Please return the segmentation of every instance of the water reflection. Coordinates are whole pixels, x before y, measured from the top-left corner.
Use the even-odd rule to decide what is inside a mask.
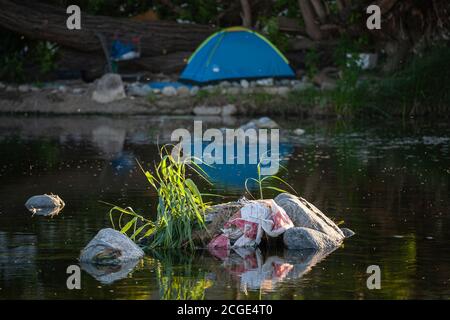
[[[230,253],[231,260],[222,260],[207,253],[181,257],[149,255],[126,276],[129,269],[95,271],[98,279],[83,271],[82,290],[66,290],[67,266],[75,263],[80,251],[101,228],[110,226],[106,208],[99,200],[129,206],[148,217],[155,215],[156,196],[134,163],[135,157],[147,168],[158,158],[158,145],[170,140],[170,133],[177,128],[193,129],[193,118],[143,117],[113,118],[93,117],[0,117],[0,299],[12,298],[153,299],[180,297],[214,299],[256,299],[261,296],[272,299],[351,299],[380,298],[395,299],[450,298],[450,256],[448,248],[450,241],[450,128],[446,121],[375,123],[328,121],[305,121],[276,119],[290,148],[285,164],[288,170],[279,174],[299,192],[337,222],[342,220],[359,235],[346,241],[344,247],[323,258],[319,255],[303,255],[299,258],[285,251],[253,253],[248,260],[236,253]],[[23,205],[30,195],[52,193],[60,195],[66,203],[64,213],[52,219],[32,217]],[[200,189],[227,197],[222,201],[232,201],[243,195],[243,185],[231,185],[224,179],[217,179],[213,187],[200,183]],[[371,264],[381,264],[382,290],[367,290],[365,269]],[[249,119],[235,119],[228,124],[219,118],[208,119],[208,127],[238,127]],[[236,273],[243,263],[249,275],[256,274],[261,281]],[[304,128],[306,133],[300,137],[290,136],[289,129]],[[234,181],[233,171],[223,175]],[[284,266],[275,277],[275,266]]]
[[[140,261],[141,260],[134,260],[118,265],[100,265],[88,263],[80,263],[82,270],[86,271],[89,274],[98,281],[103,284],[111,284],[114,282],[125,278],[133,271]]]

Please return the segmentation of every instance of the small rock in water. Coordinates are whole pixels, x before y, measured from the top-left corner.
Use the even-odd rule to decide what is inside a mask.
[[[177,90],[172,86],[167,86],[163,88],[162,93],[165,96],[176,96],[177,94]]]
[[[42,195],[37,195],[30,198],[26,201],[25,206],[28,210],[34,214],[48,216],[53,216],[57,214],[64,208],[65,204],[63,200],[59,196],[51,194],[49,195],[46,194]]]
[[[268,117],[262,117],[254,121],[256,124],[258,128],[262,128],[273,129],[279,128],[278,124],[273,120]]]
[[[352,230],[348,228],[341,228],[341,230],[343,233],[345,237],[346,238],[347,238],[351,237],[355,235],[355,232]]]
[[[134,260],[141,259],[144,255],[143,250],[136,245],[129,237],[116,230],[109,228],[105,228],[100,230],[97,234],[86,246],[80,253],[80,262],[91,263],[102,265],[119,265]]]

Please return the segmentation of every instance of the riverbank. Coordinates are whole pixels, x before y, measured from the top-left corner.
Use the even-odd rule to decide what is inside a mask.
[[[152,91],[136,94],[136,84],[124,84],[126,97],[105,103],[100,103],[91,98],[96,84],[88,84],[81,82],[74,81],[55,84],[48,84],[41,88],[31,85],[23,85],[19,86],[5,85],[0,90],[0,112],[10,114],[62,114],[66,115],[75,114],[147,115],[222,115],[226,116],[235,115],[297,115],[302,117],[317,116],[333,116],[332,108],[320,105],[315,106],[297,101],[295,97],[311,86],[298,81],[282,85],[243,87],[225,84],[203,88],[194,87],[190,88],[186,87],[178,88],[178,93],[168,95]]]
[[[11,85],[0,82],[0,113],[13,114],[63,114],[148,115],[246,116],[295,116],[301,118],[316,117],[320,118],[335,117],[403,117],[431,116],[448,117],[450,109],[450,72],[441,68],[450,54],[450,50],[446,48],[433,50],[428,55],[414,59],[402,70],[394,74],[385,75],[370,73],[363,73],[351,78],[348,73],[340,78],[336,75],[322,74],[310,80],[305,76],[300,80],[287,80],[263,79],[255,81],[242,80],[238,82],[223,81],[217,84],[200,87],[168,84],[161,89],[152,88],[146,83],[123,83],[116,75],[106,75],[92,84],[79,81],[60,81],[56,83]]]

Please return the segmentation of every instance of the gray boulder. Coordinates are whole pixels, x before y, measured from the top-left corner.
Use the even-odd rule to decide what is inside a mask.
[[[117,74],[113,74],[109,73],[104,75],[99,79],[95,82],[95,88],[92,94],[92,99],[99,103],[108,103],[125,98],[126,96],[123,83],[121,77]]]
[[[91,263],[101,265],[119,265],[134,260],[138,260],[144,256],[143,250],[136,245],[130,238],[118,231],[110,228],[106,228],[99,231],[97,234],[80,253],[80,262]]]
[[[321,250],[335,248],[341,244],[342,239],[333,238],[324,233],[309,228],[301,227],[295,227],[287,230],[283,235],[283,241],[285,245],[288,249],[310,249]]]
[[[274,201],[285,210],[291,219],[295,227],[302,227],[312,229],[324,233],[333,239],[340,240],[340,241],[345,238],[344,234],[339,227],[316,207],[304,199],[287,193],[282,193],[275,198]]]
[[[65,204],[63,200],[59,196],[51,194],[49,195],[45,194],[43,195],[39,195],[33,196],[26,201],[25,206],[28,210],[34,214],[48,216],[52,216],[56,215],[64,208]]]
[[[341,229],[330,219],[312,204],[302,198],[286,193],[282,193],[273,200],[283,208],[293,222],[294,227],[286,231],[283,236],[283,241],[287,248],[292,249],[330,249],[339,246],[345,238],[355,234],[354,232],[345,228]]]

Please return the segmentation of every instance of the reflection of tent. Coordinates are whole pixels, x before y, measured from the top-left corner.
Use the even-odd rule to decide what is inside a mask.
[[[295,75],[288,61],[278,49],[263,36],[251,30],[240,27],[233,27],[217,32],[204,41],[197,49],[189,59],[186,67],[180,77],[180,81],[203,83],[228,79],[259,78],[293,78]]]
[[[257,163],[250,163],[249,158],[249,154],[250,150],[248,141],[245,145],[245,164],[237,164],[236,158],[233,162],[227,164],[225,159],[223,164],[212,164],[209,166],[202,164],[200,166],[208,175],[210,181],[218,187],[243,189],[245,186],[246,179],[251,178],[257,178]],[[284,143],[280,143],[279,148],[279,155],[273,155],[274,158],[280,159],[279,164],[284,165],[285,161],[291,154],[293,150],[292,144]],[[226,148],[226,144],[223,147],[223,154],[226,158],[227,153]],[[248,187],[253,190],[257,185],[249,183]],[[191,151],[194,155],[194,145],[191,145]],[[203,151],[208,144],[205,143],[203,146]],[[237,153],[237,147],[235,144],[235,156]],[[259,156],[257,159],[258,162],[262,160]],[[270,144],[268,147],[270,153]]]

